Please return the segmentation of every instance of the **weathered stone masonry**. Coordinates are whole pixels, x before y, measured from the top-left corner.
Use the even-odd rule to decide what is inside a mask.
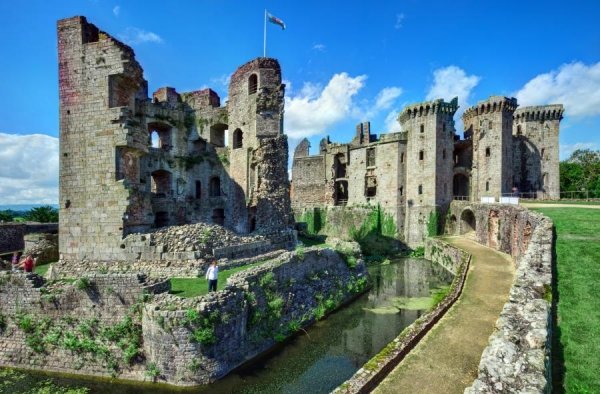
[[[241,233],[275,234],[292,226],[287,169],[287,139],[282,130],[284,86],[281,82],[281,69],[276,59],[258,58],[243,65],[231,76],[228,104],[222,106],[218,95],[210,89],[178,94],[172,87],[160,88],[149,98],[141,67],[136,60],[132,49],[86,21],[83,16],[58,21],[60,112],[60,249],[63,260],[124,260],[129,258],[120,246],[124,236],[168,225],[204,222],[220,224]]]

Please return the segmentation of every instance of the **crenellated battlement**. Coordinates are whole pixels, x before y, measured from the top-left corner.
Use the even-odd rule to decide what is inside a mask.
[[[524,107],[517,109],[514,114],[513,118],[516,122],[535,121],[556,120],[560,121],[563,117],[564,109],[562,104],[550,104],[552,105]]]
[[[472,118],[478,116],[490,113],[499,112],[514,112],[517,108],[518,104],[516,98],[510,98],[502,96],[491,96],[486,100],[480,101],[478,104],[467,109],[462,116],[462,118],[465,124]]]
[[[430,101],[413,104],[405,107],[399,116],[400,123],[403,123],[412,118],[432,115],[440,113],[445,113],[453,116],[458,108],[458,98],[454,97],[450,102],[446,102],[442,99],[438,99]]]

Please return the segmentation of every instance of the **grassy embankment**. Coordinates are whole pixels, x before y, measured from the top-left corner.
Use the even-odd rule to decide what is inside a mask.
[[[539,208],[534,211],[538,211],[553,219],[557,233],[556,250],[557,258],[556,273],[558,297],[557,325],[555,332],[553,363],[555,370],[554,385],[560,387],[561,380],[566,393],[600,393],[600,250],[600,210],[595,210],[580,208]]]
[[[202,277],[196,278],[170,278],[171,286],[171,293],[181,297],[185,297],[186,298],[200,296],[208,293],[208,282],[203,275]],[[225,287],[227,279],[234,274],[241,271],[266,263],[266,260],[225,270],[220,269],[218,275],[217,290],[221,290]]]

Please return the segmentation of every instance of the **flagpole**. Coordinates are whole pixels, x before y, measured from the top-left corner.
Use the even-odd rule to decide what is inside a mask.
[[[263,50],[263,57],[267,58],[266,57],[266,26],[267,12],[265,8],[264,15],[264,33]]]

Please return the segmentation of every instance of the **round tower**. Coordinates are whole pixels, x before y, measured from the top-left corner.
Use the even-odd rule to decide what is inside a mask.
[[[491,97],[466,110],[462,116],[466,138],[471,138],[473,142],[473,157],[471,177],[471,200],[479,201],[481,197],[493,197],[497,202],[503,194],[507,195],[511,193],[513,185],[512,125],[513,119],[513,114],[517,107],[517,99],[500,96],[491,96]]]
[[[559,105],[550,105],[518,108],[514,113],[513,120],[513,143],[514,181],[520,192],[532,197],[556,199],[560,198],[559,165],[559,130],[564,111],[563,106]]]
[[[455,98],[449,102],[439,99],[432,101],[415,104],[405,107],[399,117],[402,130],[407,133],[405,188],[406,202],[405,229],[410,229],[404,238],[410,247],[422,244],[424,237],[428,235],[428,224],[430,220],[437,220],[438,214],[451,202],[452,192],[453,164],[452,160],[455,128],[453,117],[458,107],[458,100]]]

